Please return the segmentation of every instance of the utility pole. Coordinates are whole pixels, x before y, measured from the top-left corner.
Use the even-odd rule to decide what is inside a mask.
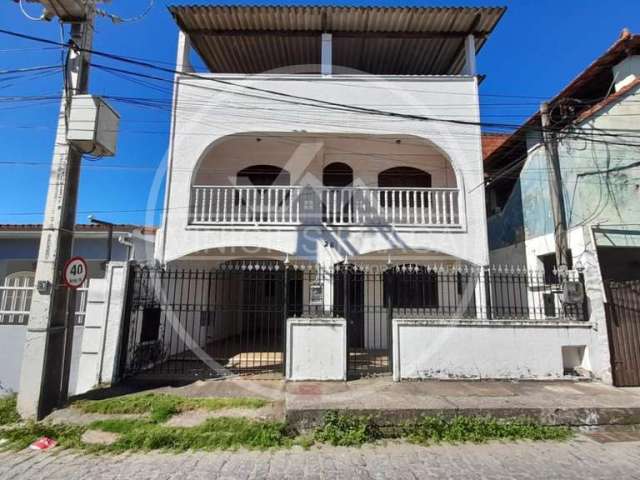
[[[567,230],[566,213],[563,195],[562,182],[559,160],[557,138],[556,132],[552,130],[551,125],[549,103],[543,102],[540,107],[541,123],[547,163],[549,171],[548,177],[554,226],[556,265],[559,271],[562,271],[568,267],[568,253]]]
[[[81,19],[74,19],[71,24],[71,39],[81,49],[75,50],[71,45],[65,67],[66,81],[61,103],[44,217],[35,277],[36,287],[33,294],[24,350],[18,401],[18,410],[23,417],[41,419],[66,399],[74,328],[73,302],[74,297],[62,283],[61,277],[64,264],[72,255],[79,177],[82,153],[67,140],[67,122],[72,95],[87,93],[89,80],[89,56],[85,51],[91,49],[94,31],[95,0],[89,0],[83,3],[86,9]]]

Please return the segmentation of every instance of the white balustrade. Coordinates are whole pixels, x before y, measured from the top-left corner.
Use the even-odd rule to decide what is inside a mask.
[[[460,228],[465,224],[459,190],[449,188],[411,188],[333,187],[307,188],[296,186],[193,186],[189,224],[196,225],[239,224],[274,225],[322,224],[334,226],[379,225],[451,228]]]

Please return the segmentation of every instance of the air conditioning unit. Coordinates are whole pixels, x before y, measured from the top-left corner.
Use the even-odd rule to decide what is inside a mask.
[[[71,107],[68,121],[67,140],[83,153],[98,156],[112,156],[116,154],[116,144],[120,118],[116,111],[105,102],[102,98],[90,95],[73,95],[71,102]]]
[[[578,304],[583,302],[584,296],[584,289],[582,283],[578,281],[567,281],[563,283],[562,290],[562,302],[565,304]]]

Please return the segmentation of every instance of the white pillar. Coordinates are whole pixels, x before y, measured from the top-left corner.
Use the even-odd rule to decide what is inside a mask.
[[[180,30],[178,38],[177,51],[176,66],[176,70],[183,72],[193,72],[194,70],[191,64],[189,57],[191,46],[190,41],[186,34]]]
[[[471,34],[466,37],[465,42],[465,64],[464,73],[467,75],[476,76],[476,55],[475,38],[473,34]]]
[[[105,279],[95,279],[91,280],[87,294],[87,302],[84,331],[81,348],[76,389],[72,394],[80,394],[96,388],[99,384],[111,384],[116,378],[119,356],[121,348],[126,348],[126,339],[121,346],[122,321],[125,313],[129,265],[125,262],[110,262],[107,267]]]
[[[321,75],[332,75],[332,33],[323,33],[321,36]]]
[[[167,154],[167,171],[163,214],[162,215],[162,225],[160,230],[156,233],[155,252],[155,259],[161,263],[165,263],[166,246],[169,212],[170,197],[172,193],[173,173],[173,156],[175,145],[176,116],[178,109],[179,85],[180,75],[178,72],[174,77],[172,108],[169,141],[169,146]],[[194,71],[189,59],[189,55],[191,48],[189,37],[181,30],[178,35],[176,58],[176,71],[190,73]]]

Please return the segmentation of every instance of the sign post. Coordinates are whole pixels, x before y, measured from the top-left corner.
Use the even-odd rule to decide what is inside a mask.
[[[81,257],[76,256],[69,259],[65,264],[63,270],[63,282],[66,287],[74,290],[80,287],[86,280],[88,270],[86,261]]]

